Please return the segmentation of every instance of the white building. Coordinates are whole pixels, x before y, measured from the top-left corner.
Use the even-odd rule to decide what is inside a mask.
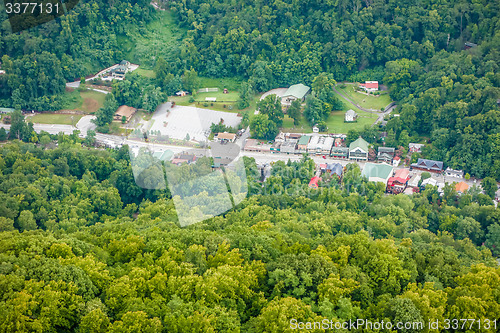
[[[357,117],[357,113],[351,109],[345,113],[345,122],[352,122],[356,121]]]

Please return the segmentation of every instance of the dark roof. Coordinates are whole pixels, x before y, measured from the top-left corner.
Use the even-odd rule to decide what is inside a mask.
[[[395,148],[389,147],[379,147],[378,150],[379,153],[393,153],[395,152]]]
[[[336,174],[340,177],[342,175],[343,169],[342,165],[338,163],[334,163],[336,164],[327,164],[327,170],[330,170],[330,175]]]
[[[417,163],[412,164],[412,167],[425,168],[423,169],[433,170],[437,170],[441,171],[443,168],[443,162],[419,158],[417,162]]]

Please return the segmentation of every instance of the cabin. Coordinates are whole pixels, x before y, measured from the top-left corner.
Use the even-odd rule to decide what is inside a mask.
[[[330,174],[332,176],[336,175],[339,179],[342,177],[343,171],[343,166],[339,163],[331,163],[333,164],[328,163],[326,167],[326,172]]]

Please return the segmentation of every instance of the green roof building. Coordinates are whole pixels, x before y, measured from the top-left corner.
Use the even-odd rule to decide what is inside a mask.
[[[366,163],[365,167],[364,167],[361,175],[367,179],[372,182],[381,182],[387,185],[388,179],[392,176],[393,172],[393,168],[391,165],[384,163],[376,164],[378,163]]]
[[[299,100],[304,101],[305,97],[310,91],[310,87],[306,86],[302,84],[297,84],[290,86],[283,95],[282,98],[282,103],[285,104],[291,104],[291,102],[298,99]]]
[[[361,137],[360,137],[349,145],[349,158],[355,160],[364,160],[366,161],[368,159],[369,145],[367,141],[366,141]]]

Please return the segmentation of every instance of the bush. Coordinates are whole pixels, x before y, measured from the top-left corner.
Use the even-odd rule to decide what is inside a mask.
[[[195,102],[195,98],[192,96],[190,96],[188,101],[190,102],[188,103],[194,103]]]

